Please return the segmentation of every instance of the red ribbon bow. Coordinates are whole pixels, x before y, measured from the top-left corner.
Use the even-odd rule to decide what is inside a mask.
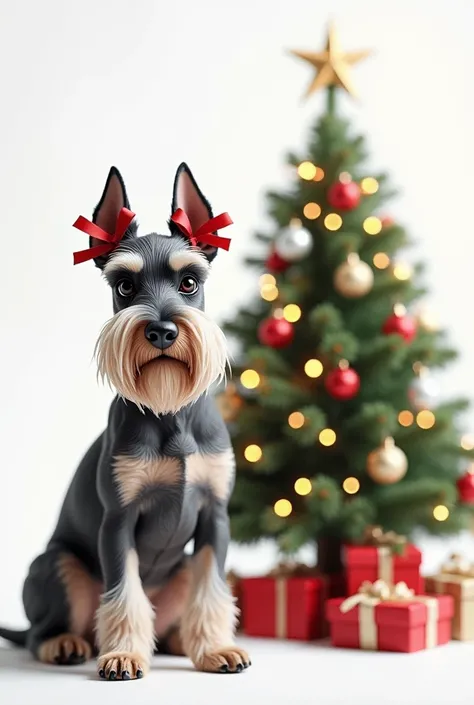
[[[109,244],[98,245],[88,249],[74,253],[74,265],[87,261],[108,253],[115,249],[122,239],[127,229],[135,216],[135,213],[126,208],[122,208],[117,217],[115,230],[113,234],[107,232],[92,222],[80,215],[72,226],[92,237]]]
[[[175,223],[184,235],[189,238],[192,246],[197,247],[199,243],[227,250],[228,251],[230,246],[231,240],[227,238],[220,237],[213,234],[216,231],[234,223],[228,213],[223,213],[207,221],[199,227],[197,231],[193,232],[190,221],[186,213],[181,209],[177,209],[170,218]]]

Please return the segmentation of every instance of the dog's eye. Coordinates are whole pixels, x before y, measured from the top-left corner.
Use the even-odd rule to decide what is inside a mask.
[[[127,298],[131,296],[135,293],[134,285],[130,279],[122,279],[117,283],[116,287],[116,291],[119,296],[123,298]]]
[[[180,293],[182,293],[186,295],[190,295],[195,294],[198,290],[198,284],[195,278],[191,276],[185,276],[182,280],[180,284],[179,289]]]

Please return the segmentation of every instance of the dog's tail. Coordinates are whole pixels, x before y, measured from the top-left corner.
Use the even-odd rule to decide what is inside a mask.
[[[20,647],[25,647],[27,642],[27,637],[30,630],[12,630],[5,628],[0,627],[0,637],[5,639]]]

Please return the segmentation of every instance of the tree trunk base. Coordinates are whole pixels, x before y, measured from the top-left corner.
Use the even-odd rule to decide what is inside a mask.
[[[329,575],[340,573],[343,571],[342,550],[342,543],[340,539],[336,537],[321,537],[317,543],[317,563],[318,567],[322,573]]]

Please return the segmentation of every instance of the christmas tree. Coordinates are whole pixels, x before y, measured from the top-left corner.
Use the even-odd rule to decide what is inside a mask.
[[[338,569],[338,548],[343,541],[360,539],[368,525],[377,524],[408,536],[419,526],[433,533],[453,533],[465,526],[472,513],[474,475],[469,472],[461,479],[462,461],[474,457],[470,438],[460,441],[455,419],[467,406],[465,399],[440,404],[434,371],[457,357],[427,311],[417,307],[426,292],[419,282],[421,266],[411,267],[397,259],[396,253],[409,245],[406,229],[383,213],[384,204],[393,194],[385,174],[372,174],[365,168],[366,150],[364,138],[354,135],[347,121],[338,112],[336,103],[339,91],[353,92],[349,67],[367,56],[368,52],[344,53],[338,49],[334,29],[330,29],[325,50],[317,53],[293,52],[317,69],[307,94],[324,89],[327,93],[327,109],[312,129],[308,146],[301,155],[291,154],[288,159],[294,175],[287,193],[267,193],[268,209],[274,230],[254,236],[265,252],[246,261],[260,274],[260,298],[240,309],[224,330],[238,341],[241,353],[234,368],[234,381],[218,399],[233,436],[237,467],[236,484],[231,504],[232,535],[236,541],[251,542],[264,537],[274,537],[282,551],[290,554],[309,542],[318,542],[319,559],[327,570]]]

